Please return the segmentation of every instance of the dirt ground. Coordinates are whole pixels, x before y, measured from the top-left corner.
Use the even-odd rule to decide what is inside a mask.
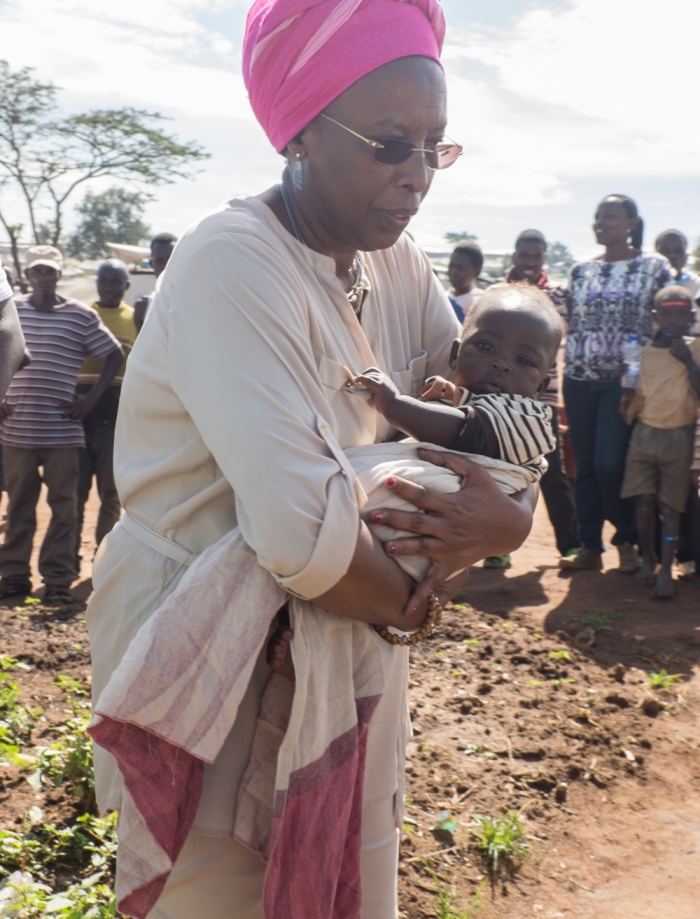
[[[521,919],[526,916],[621,919],[698,919],[700,913],[700,799],[699,719],[700,590],[680,581],[673,601],[653,601],[647,589],[615,570],[616,552],[606,552],[604,572],[559,573],[551,530],[541,505],[532,535],[505,572],[474,568],[462,602],[447,612],[440,636],[412,650],[411,711],[415,734],[408,751],[407,802],[400,870],[401,908],[404,919],[461,919],[478,915],[484,919]],[[59,672],[89,683],[89,655],[83,610],[90,591],[91,534],[96,508],[91,500],[86,521],[83,577],[74,587],[77,603],[64,609],[0,607],[0,653],[19,659],[23,669],[17,673],[25,706],[41,705],[44,718],[31,734],[30,745],[45,743],[52,726],[66,719],[66,697],[53,681]],[[524,858],[492,878],[474,844],[475,816],[494,817],[508,811],[523,815],[529,849]],[[54,822],[74,816],[76,803],[61,789],[34,791],[18,768],[0,766],[0,828],[21,826],[22,814],[37,804]],[[664,669],[683,678],[666,692],[647,687],[648,673]],[[53,881],[59,889],[88,868],[58,866]],[[438,889],[455,893],[451,912],[439,911]],[[47,511],[42,507],[38,524],[45,529]]]

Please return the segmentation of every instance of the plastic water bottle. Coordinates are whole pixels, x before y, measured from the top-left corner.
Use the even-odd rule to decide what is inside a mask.
[[[626,370],[621,382],[623,388],[637,389],[639,379],[641,352],[639,338],[636,334],[627,336],[626,340],[623,345],[623,359],[626,365]]]

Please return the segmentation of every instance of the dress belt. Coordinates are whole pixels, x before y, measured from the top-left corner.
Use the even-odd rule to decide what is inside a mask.
[[[120,523],[128,533],[150,548],[179,563],[188,566],[192,564],[198,556],[183,546],[157,533],[127,512],[121,518]]]

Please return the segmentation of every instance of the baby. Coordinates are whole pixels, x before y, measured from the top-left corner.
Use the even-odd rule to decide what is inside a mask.
[[[474,304],[464,323],[462,339],[454,342],[450,361],[456,385],[438,377],[428,381],[419,397],[402,395],[388,376],[376,368],[370,368],[354,379],[368,390],[374,406],[393,426],[417,440],[445,447],[456,452],[476,454],[530,468],[538,479],[546,469],[544,455],[554,450],[555,442],[550,423],[551,408],[537,400],[549,382],[548,371],[556,359],[563,331],[562,323],[547,294],[526,282],[493,286]],[[272,669],[293,680],[293,666],[288,651],[292,633],[287,620],[283,620],[269,642],[267,660]]]

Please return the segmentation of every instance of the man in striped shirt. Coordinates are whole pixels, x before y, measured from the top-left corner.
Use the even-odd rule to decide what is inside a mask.
[[[71,602],[70,586],[75,576],[74,544],[77,521],[77,491],[80,449],[84,446],[82,419],[91,412],[118,371],[122,361],[122,348],[112,333],[107,330],[94,310],[77,300],[67,300],[55,291],[62,269],[62,254],[53,246],[35,246],[26,251],[26,276],[33,290],[29,296],[17,301],[18,318],[33,362],[15,375],[0,412],[4,420],[0,437],[3,448],[6,480],[9,499],[7,530],[4,543],[0,549],[0,598],[31,593],[30,561],[36,525],[36,508],[42,482],[47,486],[47,500],[53,514],[39,555],[39,570],[45,585],[44,601],[52,603]],[[76,382],[81,365],[87,355],[106,358],[102,373],[92,390],[76,400]]]

